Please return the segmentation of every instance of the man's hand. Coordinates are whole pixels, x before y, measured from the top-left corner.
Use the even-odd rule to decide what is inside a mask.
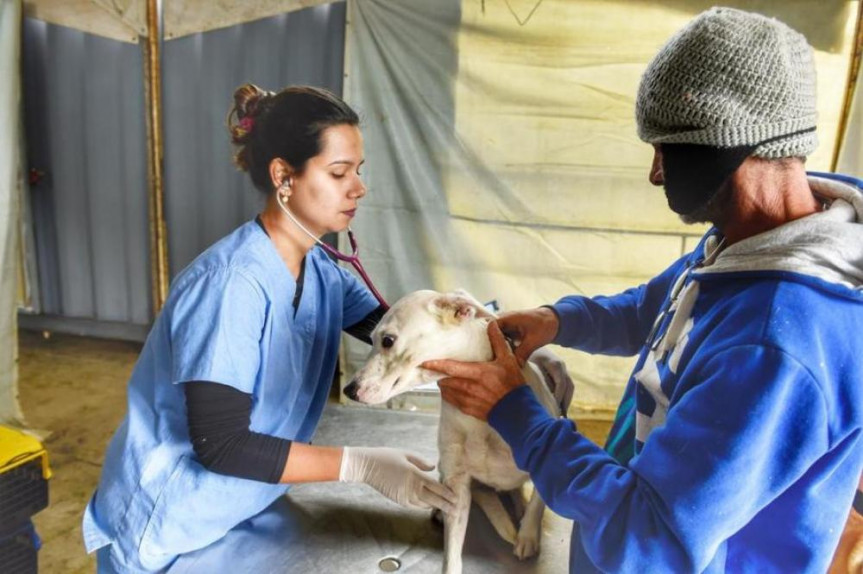
[[[499,317],[498,322],[502,331],[516,343],[515,355],[523,364],[535,350],[552,342],[558,333],[559,327],[559,321],[556,313],[547,307],[542,307],[535,309],[505,313]]]
[[[442,360],[427,361],[420,366],[444,374],[448,377],[439,381],[442,398],[455,406],[464,413],[484,421],[488,419],[488,413],[504,396],[517,387],[525,384],[521,369],[522,364],[512,352],[497,323],[493,321],[488,325],[488,333],[494,354],[493,361],[483,363]]]

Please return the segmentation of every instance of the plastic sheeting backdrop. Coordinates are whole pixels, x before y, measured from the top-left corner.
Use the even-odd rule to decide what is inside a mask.
[[[0,76],[11,80],[0,84],[0,125],[7,126],[0,134],[0,422],[21,421],[21,414],[17,399],[17,332],[16,309],[20,287],[17,281],[20,253],[18,249],[19,229],[20,157],[20,73],[19,69],[21,5],[18,1],[0,3]]]
[[[534,307],[568,294],[612,294],[644,282],[694,246],[705,227],[685,227],[667,207],[663,193],[646,181],[653,150],[636,137],[634,105],[639,78],[648,61],[674,32],[714,2],[671,0],[659,2],[516,0],[451,2],[351,0],[348,13],[345,95],[363,115],[368,192],[354,225],[368,270],[390,302],[419,287],[446,290],[464,287],[482,301],[496,299],[504,310]],[[822,2],[730,2],[726,4],[775,16],[805,34],[815,49],[818,76],[820,148],[807,162],[810,169],[829,170],[848,70],[857,3],[833,0]],[[596,356],[560,349],[577,384],[575,408],[606,410],[615,406],[632,365],[632,359]],[[368,348],[346,338],[346,381],[364,359]]]

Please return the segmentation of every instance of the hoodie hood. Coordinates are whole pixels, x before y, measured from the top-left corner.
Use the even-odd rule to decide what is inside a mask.
[[[741,241],[723,250],[719,235],[711,234],[702,242],[703,259],[699,267],[693,268],[692,276],[695,280],[687,282],[687,273],[681,274],[672,290],[669,311],[673,315],[667,328],[654,344],[654,349],[660,354],[674,350],[670,362],[673,372],[685,344],[681,344],[692,325],[690,317],[700,291],[700,276],[709,276],[728,273],[774,271],[802,274],[863,293],[863,183],[848,177],[819,174],[809,176],[810,189],[829,207],[819,212]]]
[[[708,258],[703,267],[694,271],[695,275],[738,272],[765,271],[778,271],[802,274],[863,291],[863,194],[858,181],[845,177],[832,178],[829,174],[810,175],[808,179],[812,192],[828,206],[824,210],[741,241],[721,251],[711,263]]]

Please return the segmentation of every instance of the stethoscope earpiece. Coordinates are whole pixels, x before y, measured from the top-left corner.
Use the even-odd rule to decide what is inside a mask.
[[[291,186],[288,180],[284,180],[277,190],[277,195],[283,202],[287,203],[290,197],[291,191]]]

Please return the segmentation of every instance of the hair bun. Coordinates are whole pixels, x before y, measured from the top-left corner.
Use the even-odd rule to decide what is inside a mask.
[[[249,166],[246,156],[246,146],[254,129],[255,121],[266,103],[275,94],[250,83],[237,87],[233,95],[234,103],[228,114],[227,125],[231,138],[232,143],[240,147],[234,157],[234,162],[240,169],[247,171]]]
[[[237,88],[234,93],[234,99],[235,107],[239,119],[247,117],[255,117],[259,110],[261,104],[265,99],[274,95],[274,93],[264,90],[254,84],[248,83]]]

